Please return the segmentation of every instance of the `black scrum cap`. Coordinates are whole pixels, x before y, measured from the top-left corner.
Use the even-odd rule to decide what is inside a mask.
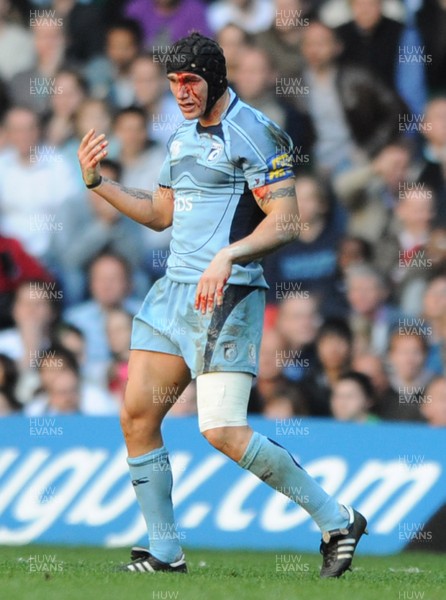
[[[208,114],[215,103],[222,95],[228,87],[226,75],[226,64],[223,52],[219,45],[212,39],[202,35],[197,32],[195,32],[190,35],[179,40],[171,48],[169,54],[170,60],[166,62],[166,68],[167,74],[178,72],[184,72],[193,73],[201,76],[208,83],[208,95],[205,114]]]

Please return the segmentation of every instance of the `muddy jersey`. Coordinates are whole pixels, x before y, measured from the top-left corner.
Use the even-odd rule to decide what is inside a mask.
[[[252,190],[293,176],[291,167],[292,143],[288,135],[262,113],[242,102],[231,89],[229,104],[218,125],[204,127],[196,120],[183,122],[169,140],[168,153],[160,174],[159,185],[172,188],[174,195],[173,229],[166,275],[173,281],[184,283],[197,283],[202,274],[219,250],[249,235],[265,216],[255,200]],[[256,260],[244,265],[234,265],[228,283],[248,286],[267,287],[260,262]]]

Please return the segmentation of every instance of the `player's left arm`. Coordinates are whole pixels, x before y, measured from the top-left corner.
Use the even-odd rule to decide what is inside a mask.
[[[253,189],[254,198],[266,216],[251,234],[219,251],[203,274],[197,286],[195,301],[195,308],[200,309],[203,314],[222,304],[224,287],[231,274],[233,264],[243,264],[262,257],[295,239],[299,233],[299,215],[294,183],[294,176],[289,178]]]

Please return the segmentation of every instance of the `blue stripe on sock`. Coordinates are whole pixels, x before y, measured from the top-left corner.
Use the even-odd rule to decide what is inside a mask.
[[[297,462],[288,450],[272,439],[268,437],[267,438],[270,442],[286,451],[289,455],[294,463],[297,467],[303,470],[302,466],[298,463]]]

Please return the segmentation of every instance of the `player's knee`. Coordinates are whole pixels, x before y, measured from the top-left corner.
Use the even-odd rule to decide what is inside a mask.
[[[121,428],[123,431],[125,433],[129,431],[133,420],[131,416],[128,412],[125,406],[122,406],[120,412],[120,420]]]
[[[161,421],[154,415],[144,413],[137,415],[127,410],[125,406],[121,409],[120,418],[121,427],[124,437],[127,442],[142,440],[149,442],[155,438],[160,437]]]
[[[136,416],[133,411],[129,411],[125,405],[123,405],[120,412],[120,421],[122,430],[125,436],[131,435],[131,434],[134,429],[136,421]]]
[[[121,427],[125,436],[143,435],[149,437],[154,433],[159,431],[163,415],[156,410],[151,401],[150,397],[142,395],[136,395],[127,390],[123,404],[120,413],[120,419]]]

